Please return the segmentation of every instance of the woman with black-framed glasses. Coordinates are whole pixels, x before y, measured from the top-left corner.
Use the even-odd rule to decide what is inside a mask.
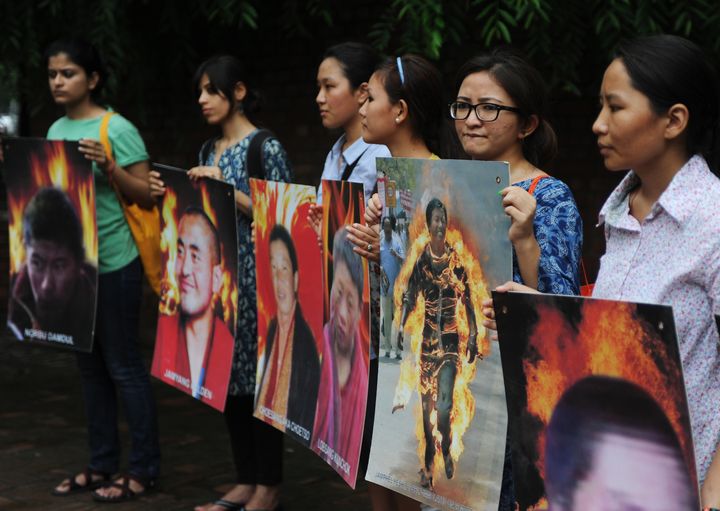
[[[541,168],[555,156],[557,145],[554,131],[545,118],[547,99],[542,78],[537,71],[516,54],[506,51],[495,52],[470,59],[458,71],[456,100],[449,105],[449,115],[455,122],[456,131],[465,152],[473,159],[509,161],[511,186],[501,191],[505,210],[512,220],[509,236],[514,248],[514,280],[544,292],[563,294],[579,294],[579,268],[582,240],[582,222],[572,194],[565,183],[549,176]]]
[[[513,247],[513,280],[546,293],[579,295],[579,270],[582,240],[582,223],[573,195],[565,183],[549,176],[540,168],[552,161],[557,149],[555,133],[545,118],[547,99],[543,80],[539,73],[519,56],[509,51],[496,51],[470,59],[459,70],[456,83],[457,97],[449,106],[450,117],[455,121],[456,132],[465,151],[472,159],[506,161],[510,164],[510,186],[501,191],[505,212],[512,218],[509,234]],[[515,509],[514,487],[509,451],[507,447],[499,507],[503,511]]]

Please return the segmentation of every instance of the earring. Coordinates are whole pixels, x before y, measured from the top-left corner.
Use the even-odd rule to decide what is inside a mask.
[[[398,116],[395,120],[395,123],[398,124],[400,123],[400,119]]]

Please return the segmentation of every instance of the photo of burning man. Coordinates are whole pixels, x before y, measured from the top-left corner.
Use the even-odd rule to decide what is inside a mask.
[[[226,400],[234,342],[234,314],[227,313],[237,299],[233,256],[236,243],[232,186],[217,181],[205,180],[194,183],[181,171],[161,169],[162,178],[168,190],[163,197],[161,225],[165,274],[163,278],[155,348],[151,374],[163,381],[222,411]]]
[[[10,247],[10,287],[7,324],[17,339],[35,341],[85,351],[91,351],[94,330],[97,276],[97,231],[94,210],[94,186],[90,167],[77,148],[77,144],[24,139],[13,139],[4,142],[5,170],[8,198]]]
[[[403,330],[409,314],[416,306],[418,299],[422,295],[424,306],[423,336],[420,357],[420,382],[425,442],[424,464],[420,471],[420,483],[422,487],[432,489],[435,452],[434,423],[430,416],[436,417],[437,430],[442,437],[441,446],[446,478],[452,479],[454,474],[454,464],[450,451],[452,432],[450,418],[453,411],[453,394],[460,356],[466,356],[471,365],[478,355],[477,335],[477,322],[471,299],[467,273],[453,248],[446,242],[447,212],[444,204],[436,197],[427,202],[426,218],[430,239],[417,261],[410,277],[407,290],[404,294],[398,341],[398,346],[403,346]],[[465,351],[462,355],[459,349],[459,335],[456,320],[456,311],[460,306],[464,309],[469,329]],[[399,404],[396,409],[404,406]]]
[[[322,305],[322,260],[316,232],[307,220],[309,209],[316,199],[315,188],[309,186],[250,179],[250,188],[253,205],[258,317],[258,349],[255,403],[255,416],[283,432],[303,445],[310,447],[313,433],[320,375],[320,351],[322,343],[323,310]]]
[[[367,263],[354,250],[348,238],[347,224],[362,222],[364,211],[364,189],[362,184],[323,180],[323,236],[325,262],[326,308],[325,324],[323,329],[322,364],[312,448],[337,471],[351,487],[355,488],[364,429],[369,377],[369,288]]]
[[[658,403],[641,387],[623,379],[604,376],[588,376],[573,384],[561,397],[553,412],[546,431],[545,460],[545,484],[549,508],[554,511],[617,509],[631,509],[635,511],[669,511],[699,509],[699,504],[688,474],[680,443],[670,422]]]
[[[391,218],[402,219],[408,242],[399,242],[398,258],[383,257],[382,232],[380,264],[384,273],[395,276],[389,290],[391,327],[384,330],[381,345],[388,346],[387,334],[391,334],[400,358],[381,356],[379,360],[378,387],[373,436],[367,479],[435,507],[458,509],[498,509],[506,419],[506,408],[499,350],[491,345],[480,317],[481,305],[492,287],[510,278],[512,258],[503,209],[497,198],[497,189],[509,180],[507,166],[501,163],[440,160],[378,159],[378,167],[397,191],[384,199],[383,224],[392,228]]]
[[[493,293],[506,387],[516,496],[520,509],[550,509],[556,511],[608,509],[658,510],[695,509],[699,507],[696,473],[687,403],[672,311],[670,307],[574,297],[513,293]]]

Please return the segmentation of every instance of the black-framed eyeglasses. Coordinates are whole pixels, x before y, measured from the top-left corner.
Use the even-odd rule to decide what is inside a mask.
[[[504,110],[521,114],[521,110],[515,107],[505,106],[487,102],[475,104],[471,104],[463,101],[457,101],[449,104],[450,117],[455,120],[463,120],[467,119],[473,110],[479,120],[486,122],[494,122],[498,117],[500,112]]]

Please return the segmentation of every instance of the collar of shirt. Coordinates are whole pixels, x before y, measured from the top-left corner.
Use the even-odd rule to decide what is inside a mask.
[[[361,136],[341,153],[341,149],[346,139],[346,135],[344,134],[336,141],[331,150],[333,155],[333,159],[336,159],[345,164],[342,166],[351,164],[357,160],[370,145],[363,140]]]
[[[711,174],[709,167],[703,157],[696,155],[688,160],[675,175],[652,209],[647,219],[652,219],[664,211],[679,224],[683,223],[697,206],[693,190]],[[634,230],[639,230],[639,223],[629,215],[629,192],[640,182],[634,171],[630,171],[610,195],[601,210],[599,215],[598,226],[606,223],[613,227]]]

